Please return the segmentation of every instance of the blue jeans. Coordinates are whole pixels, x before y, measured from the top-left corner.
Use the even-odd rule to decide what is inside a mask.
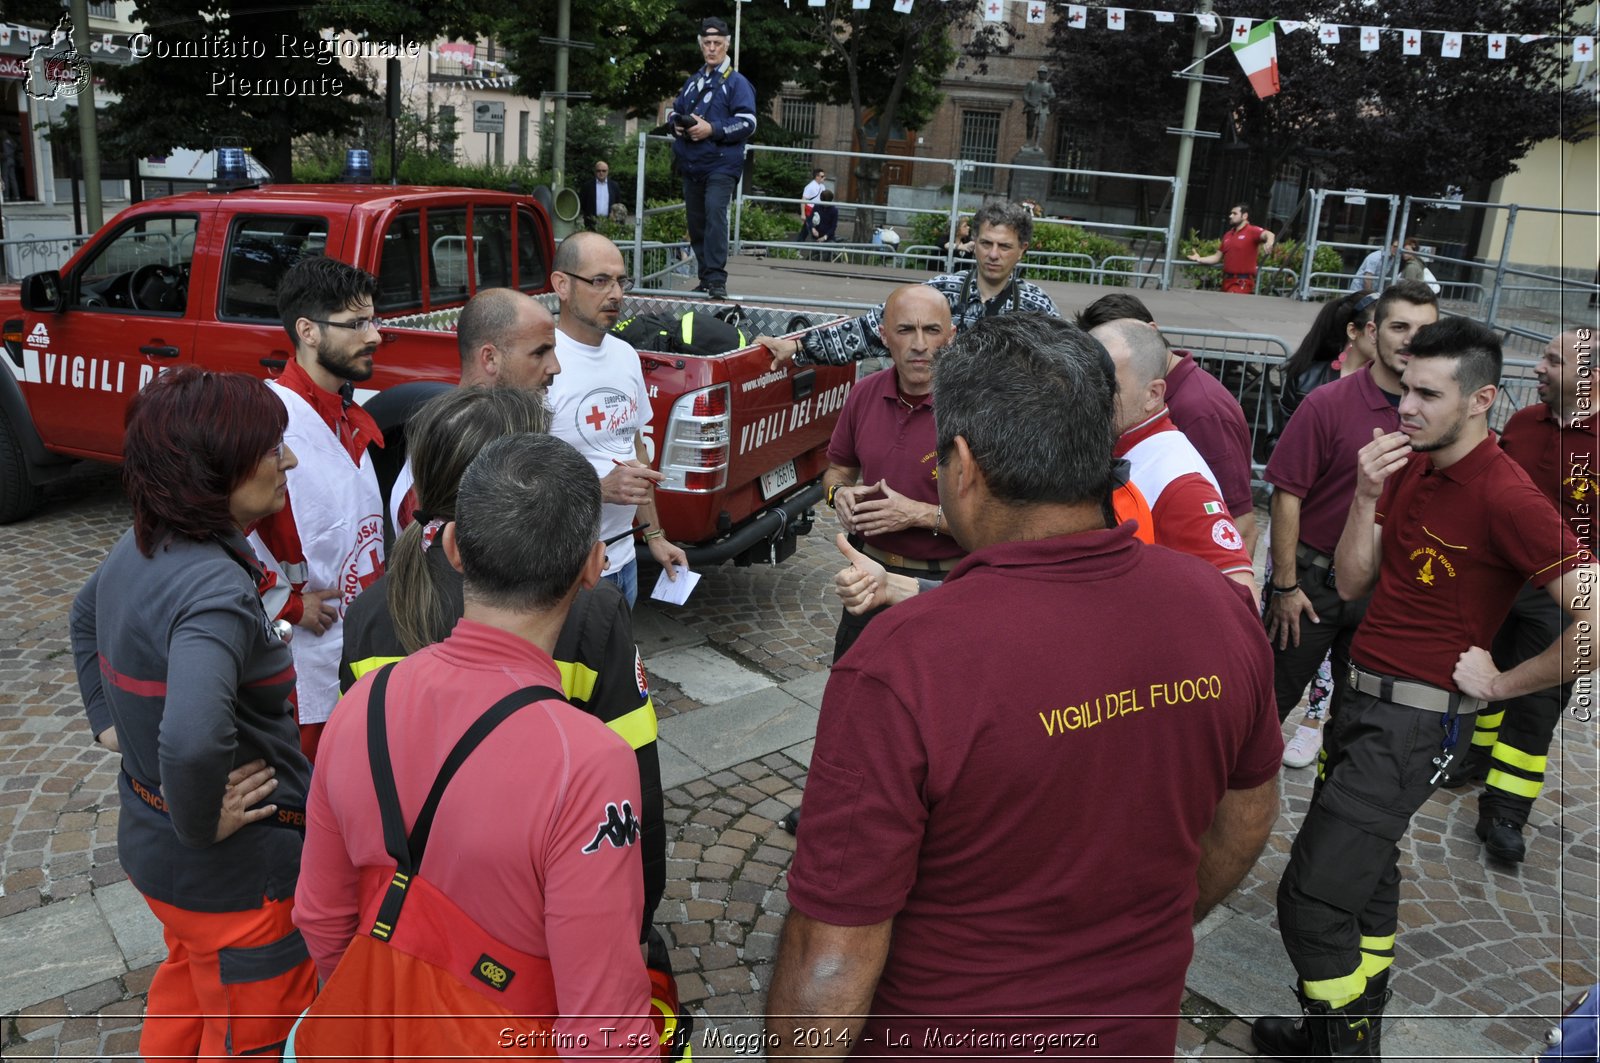
[[[682,181],[690,240],[698,265],[700,282],[707,287],[725,288],[727,280],[728,234],[728,207],[739,179],[739,174],[713,173],[705,175],[684,175]]]
[[[602,579],[615,585],[621,590],[630,608],[634,607],[637,597],[637,577],[638,563],[637,557],[613,573],[603,576]]]

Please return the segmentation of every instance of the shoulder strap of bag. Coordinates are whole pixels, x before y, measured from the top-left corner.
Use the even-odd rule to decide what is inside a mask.
[[[468,757],[495,728],[517,710],[541,700],[564,700],[562,693],[545,686],[529,686],[510,693],[486,710],[466,731],[452,749],[438,773],[408,839],[397,791],[388,747],[385,706],[387,685],[394,663],[384,666],[375,678],[368,705],[368,754],[388,853],[397,865],[370,931],[373,937],[388,942],[398,921],[411,878],[422,861],[434,816],[447,785]]]
[[[482,714],[459,739],[444,761],[408,837],[399,800],[388,747],[385,706],[387,685],[393,666],[392,662],[381,669],[375,679],[368,702],[368,753],[383,826],[386,852],[395,860],[399,871],[411,874],[420,866],[437,809],[447,787],[466,760],[492,731],[520,708],[544,700],[565,700],[562,693],[547,686],[528,686],[506,695]]]

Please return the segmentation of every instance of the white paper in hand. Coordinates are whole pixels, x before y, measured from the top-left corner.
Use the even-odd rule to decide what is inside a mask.
[[[694,572],[683,565],[675,565],[676,580],[669,580],[666,570],[662,571],[651,594],[653,599],[679,605],[685,604],[689,596],[701,578],[699,573]]]

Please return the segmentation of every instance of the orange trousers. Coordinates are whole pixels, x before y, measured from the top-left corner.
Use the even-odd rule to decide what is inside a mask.
[[[277,1060],[292,1024],[316,994],[316,970],[291,919],[292,900],[266,901],[255,910],[214,913],[188,911],[147,897],[145,901],[162,924],[168,955],[150,983],[139,1054],[149,1062],[244,1055]]]

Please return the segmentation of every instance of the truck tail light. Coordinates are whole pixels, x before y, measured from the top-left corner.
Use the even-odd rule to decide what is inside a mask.
[[[659,470],[665,477],[659,488],[690,493],[710,493],[722,490],[727,483],[731,429],[731,390],[729,384],[719,384],[682,395],[673,403],[662,440]]]

